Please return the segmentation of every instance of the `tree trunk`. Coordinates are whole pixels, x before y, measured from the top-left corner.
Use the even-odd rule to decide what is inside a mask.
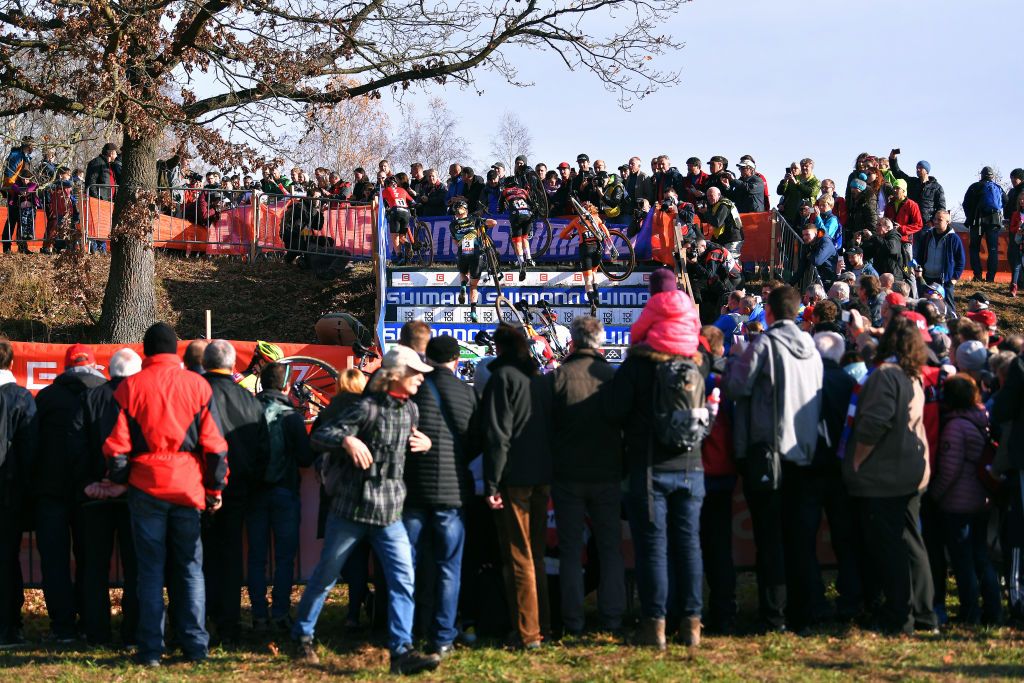
[[[156,181],[156,155],[160,132],[156,131],[151,134],[133,137],[126,133],[122,141],[120,182],[114,201],[110,246],[111,258],[109,279],[105,290],[102,313],[99,323],[99,341],[107,343],[140,343],[146,330],[156,319],[154,252],[152,246],[152,235]]]

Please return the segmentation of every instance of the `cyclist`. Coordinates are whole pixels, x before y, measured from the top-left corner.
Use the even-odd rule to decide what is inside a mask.
[[[602,241],[606,239],[611,240],[610,235],[600,218],[598,208],[590,202],[583,202],[582,207],[587,211],[589,220],[580,215],[575,218],[561,231],[559,238],[564,239],[570,238],[575,230],[580,239],[579,252],[580,271],[583,276],[585,290],[590,301],[591,314],[596,315],[599,300],[595,274],[601,264],[602,250]]]
[[[508,212],[511,231],[511,240],[517,263],[520,269],[519,280],[523,281],[526,277],[526,266],[535,266],[530,249],[529,236],[533,223],[536,209],[528,191],[518,185],[516,176],[510,176],[503,179],[503,186],[499,207],[499,212]]]
[[[479,216],[469,214],[469,204],[465,197],[457,196],[450,202],[454,217],[449,227],[458,255],[457,264],[461,279],[461,286],[458,300],[460,305],[466,304],[466,288],[468,282],[470,288],[469,297],[471,310],[470,315],[471,322],[478,322],[476,307],[478,299],[478,286],[483,267],[483,263],[480,253],[481,245],[480,234],[488,228],[493,228],[497,222],[492,219],[484,219]]]
[[[386,217],[388,224],[395,264],[399,264],[404,261],[401,251],[401,245],[404,238],[412,221],[412,215],[409,207],[413,206],[414,200],[407,190],[401,187],[395,176],[389,176],[384,179],[385,187],[382,194],[386,209]]]
[[[236,373],[233,378],[237,384],[255,394],[262,369],[268,365],[282,359],[284,355],[280,347],[273,343],[257,340],[253,355],[249,365],[243,373]]]

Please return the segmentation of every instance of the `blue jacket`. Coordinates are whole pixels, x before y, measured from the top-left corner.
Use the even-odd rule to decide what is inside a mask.
[[[842,228],[837,217],[832,212],[823,215],[819,214],[816,219],[816,224],[819,230],[822,230],[832,241],[834,245],[838,248],[842,246]]]
[[[448,201],[457,196],[464,196],[465,188],[465,182],[460,175],[454,182],[449,182],[447,190],[447,197]]]
[[[5,165],[3,179],[3,187],[11,186],[20,175],[23,169],[31,163],[31,156],[23,153],[20,146],[11,149]]]
[[[965,254],[962,241],[951,227],[938,241],[938,247],[943,250],[943,268],[941,279],[943,283],[960,279],[965,267]],[[917,233],[914,243],[914,256],[917,262],[923,266],[927,261],[929,249],[936,245],[934,228],[928,228]]]

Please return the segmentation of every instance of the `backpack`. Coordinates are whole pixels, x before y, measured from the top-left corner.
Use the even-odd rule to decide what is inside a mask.
[[[992,213],[997,212],[1002,212],[1003,206],[1003,195],[1002,190],[994,181],[985,181],[982,186],[980,199],[978,207],[980,212]]]
[[[287,416],[295,412],[295,409],[276,400],[262,401],[264,418],[267,425],[269,437],[269,457],[263,479],[266,483],[275,484],[285,479],[293,465],[288,453],[283,423]]]
[[[697,450],[710,429],[710,415],[706,407],[705,382],[695,362],[688,358],[679,357],[656,364],[654,381],[652,435],[657,443],[666,450],[677,453]]]

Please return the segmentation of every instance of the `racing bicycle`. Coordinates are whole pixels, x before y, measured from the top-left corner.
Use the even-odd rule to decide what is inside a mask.
[[[576,198],[570,196],[573,207],[580,219],[601,241],[601,260],[599,266],[601,271],[610,281],[622,281],[629,277],[633,272],[636,266],[636,258],[634,248],[629,239],[621,230],[605,228],[603,231],[596,223],[592,215],[579,202]]]
[[[434,262],[434,246],[432,233],[429,224],[419,219],[416,212],[412,210],[412,217],[406,229],[405,233],[401,236],[400,247],[401,252],[398,256],[402,259],[401,265],[415,266],[419,268],[429,268]]]
[[[287,356],[276,362],[287,367],[289,380],[287,395],[292,405],[303,417],[306,423],[312,423],[321,411],[326,408],[337,391],[338,371],[330,364],[320,359],[309,356]],[[259,393],[262,389],[261,384],[257,378],[254,392]]]

